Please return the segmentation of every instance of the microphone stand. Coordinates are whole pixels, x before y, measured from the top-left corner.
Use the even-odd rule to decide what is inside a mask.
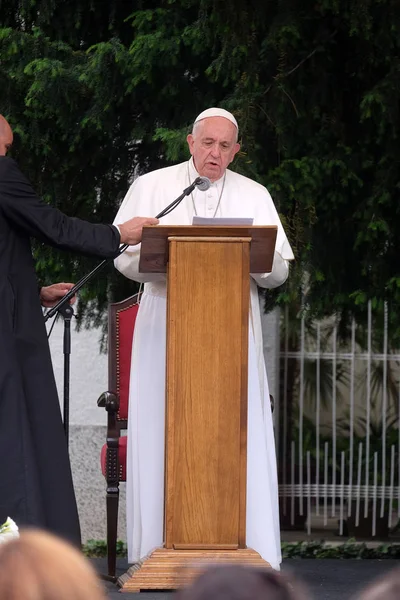
[[[59,312],[63,317],[64,321],[64,336],[63,343],[64,365],[64,376],[63,399],[63,421],[64,431],[66,438],[67,446],[68,448],[69,436],[69,415],[70,393],[70,366],[71,344],[71,321],[74,314],[74,310],[72,305],[64,305],[60,307]]]
[[[88,282],[101,270],[108,264],[128,249],[129,244],[124,244],[119,247],[118,254],[114,257],[105,259],[97,265],[94,269],[79,280],[58,302],[55,306],[48,310],[44,318],[45,323],[58,312],[63,316],[64,322],[64,338],[63,343],[64,365],[63,407],[63,421],[64,431],[68,447],[69,435],[69,411],[70,389],[70,366],[71,344],[71,321],[74,314],[74,308],[68,303],[84,285]],[[205,178],[198,177],[193,183],[184,190],[182,194],[160,212],[155,218],[158,219],[168,214],[178,206],[183,199],[191,193],[196,186],[204,185]]]

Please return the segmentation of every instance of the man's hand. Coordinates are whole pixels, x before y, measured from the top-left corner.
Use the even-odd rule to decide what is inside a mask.
[[[63,283],[65,282],[51,285],[46,287],[42,287],[40,291],[40,297],[41,303],[43,307],[50,308],[56,305],[59,300],[65,296],[65,294],[75,285],[72,283]],[[74,304],[76,300],[76,296],[70,299],[70,304]]]
[[[122,224],[118,225],[120,231],[121,237],[121,243],[130,245],[134,245],[138,244],[141,240],[142,236],[142,230],[143,226],[157,225],[159,223],[158,219],[153,218],[141,217],[135,217],[130,220]]]

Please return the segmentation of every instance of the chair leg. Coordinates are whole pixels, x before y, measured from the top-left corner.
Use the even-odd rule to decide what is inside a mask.
[[[119,487],[118,483],[116,487],[108,487],[107,490],[106,504],[107,516],[107,549],[108,571],[108,577],[115,581],[116,579],[116,556],[117,534],[118,513],[119,503]]]

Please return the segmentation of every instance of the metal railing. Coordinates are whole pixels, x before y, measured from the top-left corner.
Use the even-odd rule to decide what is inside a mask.
[[[305,315],[295,323],[288,323],[288,312],[283,315],[280,359],[281,383],[279,421],[277,427],[281,512],[294,527],[297,514],[307,517],[306,530],[310,535],[314,517],[322,517],[324,527],[328,526],[329,517],[339,519],[339,534],[344,535],[346,521],[352,516],[357,529],[361,518],[370,519],[370,536],[377,536],[377,519],[386,519],[389,530],[400,517],[400,353],[389,348],[388,308],[385,304],[378,335],[374,335],[372,306],[369,302],[365,324],[352,322],[346,340],[339,339],[337,323],[333,319],[318,323],[307,322]]]

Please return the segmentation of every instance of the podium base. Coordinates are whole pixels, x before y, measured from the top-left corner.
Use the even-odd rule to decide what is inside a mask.
[[[224,564],[230,564],[234,563],[261,568],[271,568],[269,564],[256,552],[250,548],[234,550],[179,550],[160,548],[155,551],[139,565],[134,565],[123,575],[118,580],[118,584],[121,588],[121,592],[136,592],[154,590],[174,590],[189,584],[205,569],[209,566],[217,563]]]

